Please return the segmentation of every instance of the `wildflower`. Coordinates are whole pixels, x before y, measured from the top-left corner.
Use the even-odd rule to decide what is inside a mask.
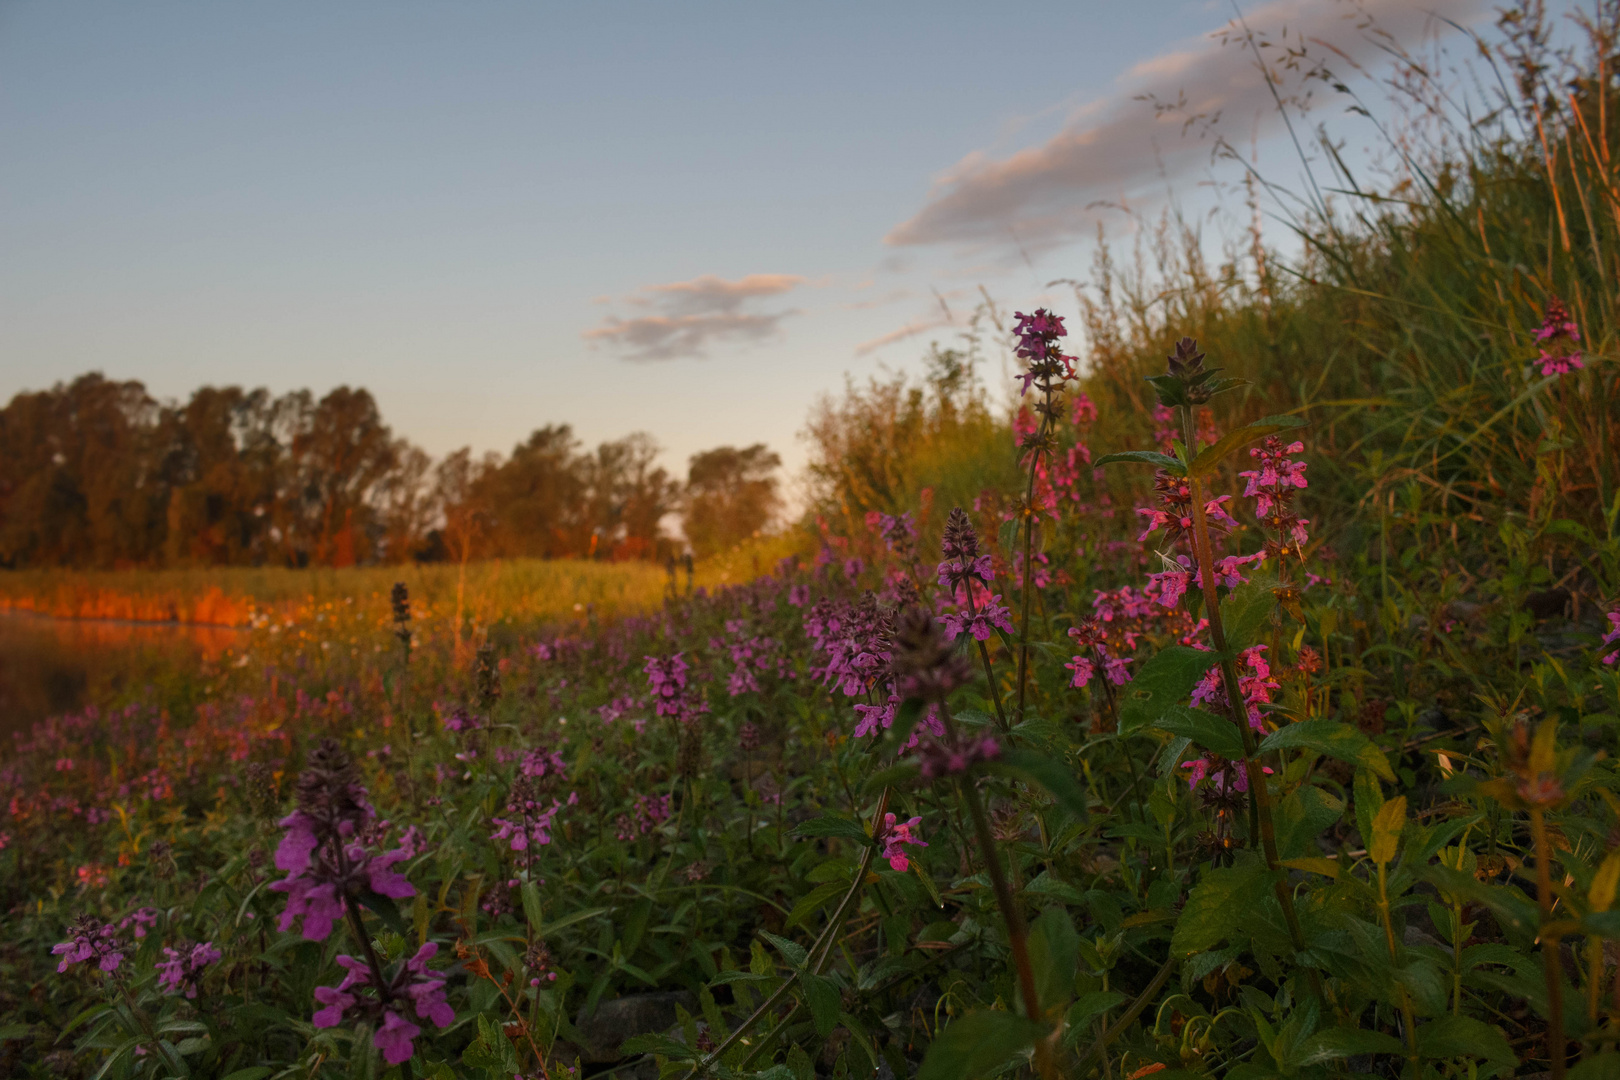
[[[1266,552],[1280,556],[1299,556],[1308,536],[1305,527],[1309,522],[1293,513],[1292,504],[1296,491],[1308,487],[1304,474],[1306,463],[1291,460],[1290,456],[1304,450],[1304,443],[1296,441],[1286,446],[1274,435],[1267,437],[1262,446],[1250,449],[1250,455],[1258,460],[1260,468],[1238,474],[1248,481],[1243,497],[1256,499],[1255,513],[1269,530]]]
[[[954,689],[969,681],[972,676],[970,663],[951,644],[959,631],[947,634],[944,627],[926,610],[914,607],[904,611],[896,621],[891,665],[898,697],[905,699],[918,699],[932,703],[943,702]]]
[[[1256,731],[1262,730],[1260,704],[1271,702],[1271,691],[1278,688],[1279,683],[1271,678],[1270,667],[1263,654],[1269,646],[1257,645],[1244,649],[1239,655],[1239,689],[1245,701],[1249,725]],[[1209,669],[1192,692],[1191,700],[1194,705],[1205,704],[1222,713],[1229,712],[1229,704],[1221,668],[1217,666]],[[1246,666],[1248,670],[1246,674],[1241,669]]]
[[[980,554],[977,535],[966,512],[959,507],[953,509],[948,517],[942,541],[942,552],[945,558],[937,567],[939,585],[950,590],[953,596],[959,596],[958,588],[968,581],[978,581],[987,585],[993,582],[994,573],[990,554]]]
[[[309,764],[297,781],[297,810],[279,822],[286,832],[276,852],[275,864],[289,876],[270,885],[270,890],[287,893],[288,901],[279,925],[284,932],[300,919],[306,939],[324,940],[345,913],[345,906],[367,890],[397,899],[415,895],[414,887],[392,868],[412,855],[403,847],[384,853],[373,853],[360,834],[375,816],[352,759],[334,740],[324,739],[310,755]]]
[[[377,1026],[373,1042],[390,1065],[402,1064],[414,1054],[413,1040],[421,1034],[420,1027],[405,1017],[406,1008],[411,1008],[417,1018],[429,1020],[442,1029],[454,1023],[454,1011],[445,999],[445,975],[426,967],[438,950],[437,943],[427,942],[410,958],[397,966],[385,985],[376,987],[373,971],[366,961],[340,954],[337,961],[348,973],[337,987],[316,987],[314,997],[324,1006],[311,1017],[315,1028],[332,1028],[343,1022],[346,1014],[353,1009]],[[379,996],[350,992],[363,987],[375,988]]]
[[[1083,391],[1075,394],[1071,404],[1071,414],[1072,422],[1077,425],[1091,423],[1097,419],[1098,413],[1095,403]]]
[[[395,625],[394,633],[407,650],[411,644],[411,632],[410,628],[411,614],[408,590],[405,582],[395,582],[390,593],[393,620]]]
[[[164,947],[166,960],[158,962],[155,967],[159,974],[159,987],[166,993],[183,993],[189,999],[196,999],[201,978],[208,966],[219,961],[223,954],[210,941],[191,945],[184,945],[179,949]]]
[[[882,857],[887,859],[892,869],[902,873],[909,869],[909,861],[903,846],[926,847],[927,843],[917,838],[913,832],[920,824],[921,818],[917,815],[902,823],[898,822],[895,813],[885,813],[884,821],[877,838],[883,845]]]
[[[1574,345],[1580,341],[1580,331],[1561,300],[1555,296],[1548,299],[1543,322],[1534,335],[1541,348],[1537,361],[1542,376],[1561,376],[1572,370],[1584,368],[1583,353]]]
[[[918,752],[918,758],[921,775],[926,778],[962,775],[979,762],[993,760],[999,756],[1000,744],[992,737],[987,736],[982,739],[955,746],[935,740],[924,742]]]
[[[1620,611],[1611,611],[1605,615],[1611,627],[1602,639],[1602,645],[1607,652],[1602,658],[1603,664],[1614,665],[1620,658],[1620,649],[1608,648],[1620,640]]]
[[[561,800],[552,797],[550,807],[544,807],[538,776],[522,775],[513,784],[506,807],[509,818],[492,818],[491,823],[498,827],[489,839],[507,841],[512,851],[525,851],[532,845],[538,847],[550,844],[553,821],[563,804]],[[577,802],[577,793],[570,796],[570,804]]]
[[[1029,315],[1015,311],[1016,322],[1013,333],[1019,338],[1014,353],[1029,364],[1026,370],[1017,377],[1021,384],[1021,397],[1036,382],[1049,401],[1041,407],[1043,414],[1055,420],[1050,399],[1056,385],[1076,377],[1074,358],[1064,355],[1057,345],[1058,338],[1068,336],[1062,318],[1043,308]]]
[[[1148,519],[1148,526],[1136,539],[1140,542],[1159,529],[1165,530],[1165,540],[1171,545],[1191,542],[1194,528],[1190,485],[1186,478],[1160,470],[1155,477],[1155,488],[1159,505],[1155,508],[1139,508],[1136,513]],[[1211,530],[1217,532],[1234,527],[1237,523],[1225,510],[1224,505],[1232,496],[1221,495],[1205,503],[1206,523]]]
[[[69,939],[52,947],[52,954],[62,957],[57,970],[64,974],[72,965],[93,961],[99,970],[109,973],[115,972],[123,961],[128,945],[122,940],[116,927],[85,914],[69,926]]]
[[[1182,768],[1189,769],[1189,789],[1195,789],[1208,778],[1211,787],[1217,794],[1246,793],[1249,788],[1248,776],[1244,763],[1223,758],[1211,752],[1206,752],[1203,756],[1181,764]],[[1268,767],[1262,770],[1267,774],[1272,774],[1273,770]]]
[[[486,643],[477,649],[475,664],[475,689],[481,706],[486,712],[492,709],[501,696],[500,670],[495,658],[493,644]]]

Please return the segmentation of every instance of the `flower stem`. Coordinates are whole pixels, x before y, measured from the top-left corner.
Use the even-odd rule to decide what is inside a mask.
[[[1566,1044],[1562,1011],[1562,978],[1559,936],[1547,934],[1553,901],[1550,869],[1551,850],[1542,809],[1532,806],[1529,811],[1536,856],[1537,888],[1542,927],[1540,948],[1543,958],[1548,1007],[1547,1044],[1551,1080],[1562,1080],[1566,1069]]]

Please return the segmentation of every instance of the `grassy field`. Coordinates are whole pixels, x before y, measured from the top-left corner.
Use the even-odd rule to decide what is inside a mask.
[[[105,571],[29,570],[0,573],[0,611],[20,611],[65,618],[247,626],[259,615],[274,615],[351,600],[372,601],[384,606],[392,583],[404,580],[420,610],[445,617],[458,610],[476,625],[502,621],[533,623],[565,621],[590,611],[603,618],[657,607],[670,589],[666,568],[651,563],[521,559],[488,561],[467,565],[438,564],[342,568],[215,567],[190,569]],[[760,538],[697,566],[692,585],[706,587],[749,580],[804,546],[798,535]],[[676,584],[682,592],[688,584],[682,570]]]

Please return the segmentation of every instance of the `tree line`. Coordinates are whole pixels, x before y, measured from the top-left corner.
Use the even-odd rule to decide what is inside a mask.
[[[158,401],[137,381],[115,381],[93,373],[43,391],[18,393],[0,412],[0,566],[92,568],[216,565],[325,565],[502,557],[666,558],[688,547],[700,556],[722,550],[767,526],[778,511],[778,456],[763,445],[721,447],[692,456],[684,482],[656,463],[660,447],[642,432],[587,449],[566,423],[541,426],[507,455],[458,450],[437,460],[390,429],[368,390],[341,386],[318,398],[307,389],[276,396],[264,388],[202,387],[183,403]],[[685,538],[672,534],[671,515],[681,515]]]

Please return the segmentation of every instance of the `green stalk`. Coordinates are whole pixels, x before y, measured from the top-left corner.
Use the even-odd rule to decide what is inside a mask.
[[[1542,927],[1540,950],[1543,956],[1548,1005],[1547,1043],[1551,1080],[1563,1080],[1566,1068],[1567,1041],[1564,1032],[1562,1008],[1562,977],[1558,935],[1547,936],[1546,929],[1551,920],[1552,894],[1550,870],[1551,850],[1542,809],[1532,806],[1529,811],[1536,856],[1537,887]]]
[[[1050,421],[1048,414],[1052,392],[1050,377],[1042,377],[1042,391],[1047,408],[1043,408],[1041,423],[1032,446],[1029,476],[1024,504],[1025,513],[1019,653],[1017,673],[1018,690],[1016,715],[1019,721],[1023,720],[1026,700],[1029,644],[1029,628],[1031,597],[1033,528],[1037,517],[1033,503],[1033,493],[1042,445],[1048,432]]]
[[[1415,1080],[1418,1075],[1419,1061],[1415,1016],[1409,996],[1404,987],[1397,986],[1396,990],[1407,1046],[1409,1075]],[[1398,957],[1387,891],[1387,865],[1381,862],[1377,865],[1379,894],[1378,908],[1385,933],[1387,946],[1392,965],[1397,962]]]

